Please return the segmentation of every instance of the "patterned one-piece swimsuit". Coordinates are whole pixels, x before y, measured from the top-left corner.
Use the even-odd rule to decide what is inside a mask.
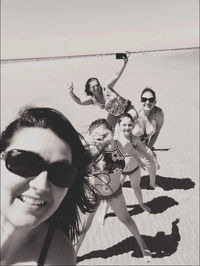
[[[104,192],[113,192],[113,191],[109,184],[110,184],[111,180],[110,174],[119,173],[121,173],[123,170],[125,166],[125,158],[121,152],[120,151],[117,143],[115,140],[115,148],[112,150],[105,150],[103,156],[103,160],[105,164],[103,170],[95,174],[96,178],[96,183],[94,186],[100,194],[102,194],[101,193],[98,188],[102,188]]]

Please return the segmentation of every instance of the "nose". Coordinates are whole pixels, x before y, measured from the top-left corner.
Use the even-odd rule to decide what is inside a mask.
[[[48,179],[47,180],[48,172],[46,171],[44,171],[42,172],[32,179],[29,183],[30,187],[32,187],[34,189],[41,191],[45,190],[45,191],[49,190],[49,186]]]

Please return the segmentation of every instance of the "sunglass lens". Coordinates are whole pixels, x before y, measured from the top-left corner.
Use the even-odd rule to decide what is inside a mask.
[[[39,157],[35,154],[29,152],[17,150],[11,150],[8,154],[6,160],[6,166],[8,170],[23,177],[29,177],[34,176],[40,173],[42,168],[42,162]]]
[[[49,166],[48,173],[48,178],[50,182],[59,187],[68,187],[72,185],[75,180],[77,173],[75,168],[74,168],[69,164],[62,162],[56,162]]]
[[[156,100],[153,98],[149,98],[149,102],[152,103]]]
[[[152,97],[150,98],[142,97],[141,100],[141,102],[145,102],[150,101],[148,102],[152,103],[156,100]]]

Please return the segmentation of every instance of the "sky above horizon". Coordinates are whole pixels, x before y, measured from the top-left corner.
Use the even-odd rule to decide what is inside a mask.
[[[47,56],[70,55],[132,51],[151,49],[165,49],[183,47],[199,46],[199,0],[108,0],[44,0],[18,0],[14,1],[10,0],[1,0],[1,55],[2,59],[9,58],[35,57]]]

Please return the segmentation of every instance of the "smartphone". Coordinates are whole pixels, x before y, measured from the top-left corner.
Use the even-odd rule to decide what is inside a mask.
[[[116,53],[116,59],[127,59],[127,55],[124,53]]]

